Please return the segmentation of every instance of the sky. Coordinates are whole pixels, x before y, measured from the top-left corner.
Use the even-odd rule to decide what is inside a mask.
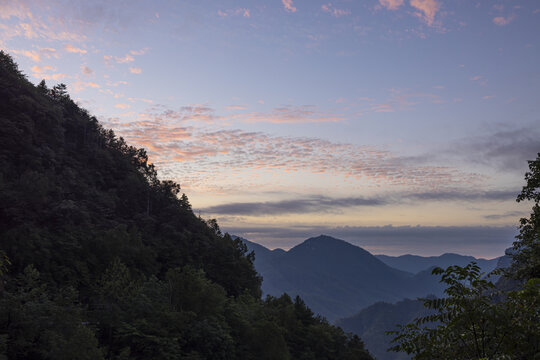
[[[73,99],[134,146],[146,148],[162,179],[178,181],[197,214],[206,219],[216,218],[223,230],[271,248],[289,248],[310,237],[325,234],[344,239],[373,253],[435,255],[451,252],[489,258],[501,255],[513,243],[520,217],[527,216],[532,205],[514,201],[524,184],[524,173],[540,149],[540,3],[536,0],[346,0],[156,1],[0,0],[0,48],[11,54],[33,84],[45,79],[49,86],[65,82]]]

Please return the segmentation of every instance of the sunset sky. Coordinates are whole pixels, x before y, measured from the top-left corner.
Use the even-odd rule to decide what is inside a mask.
[[[536,0],[355,0],[145,1],[0,0],[0,48],[12,55],[33,84],[45,78],[49,86],[64,82],[73,98],[132,145],[146,148],[162,179],[172,179],[180,183],[195,209],[203,218],[216,218],[222,229],[272,248],[289,248],[308,238],[322,233],[350,241],[374,253],[435,255],[450,252],[486,257],[499,256],[512,243],[520,216],[527,216],[532,204],[514,202],[522,186],[527,164],[540,150],[540,2]]]

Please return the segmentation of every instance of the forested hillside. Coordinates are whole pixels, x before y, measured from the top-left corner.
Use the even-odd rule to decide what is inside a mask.
[[[261,300],[260,279],[253,266],[253,259],[242,242],[221,233],[215,221],[204,221],[193,214],[189,201],[175,182],[160,180],[145,151],[128,145],[112,131],[103,128],[93,116],[73,102],[62,84],[48,89],[44,82],[34,87],[21,72],[8,54],[0,52],[0,240],[0,358],[9,359],[371,359],[358,337],[349,335],[313,314],[300,298],[292,299],[288,295]]]

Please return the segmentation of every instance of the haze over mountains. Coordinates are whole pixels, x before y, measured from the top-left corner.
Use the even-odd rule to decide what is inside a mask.
[[[408,254],[400,256],[376,255],[374,256],[386,264],[397,269],[415,274],[435,266],[446,268],[449,266],[454,265],[464,266],[473,261],[475,261],[481,268],[483,272],[488,273],[496,268],[500,257],[489,259],[476,258],[471,256],[466,256],[453,253],[446,253],[439,256],[434,256],[426,257]]]
[[[426,258],[418,256],[411,257],[420,265],[414,267],[407,257],[386,257],[380,258],[357,246],[329,236],[322,235],[307,240],[287,251],[280,249],[270,250],[256,243],[243,239],[250,251],[255,251],[255,268],[263,277],[262,289],[264,293],[276,296],[286,292],[292,296],[300,295],[315,313],[319,313],[332,321],[355,314],[364,308],[379,301],[396,302],[406,298],[414,298],[430,295],[441,295],[443,290],[438,278],[431,275],[431,267],[442,266],[451,258],[459,264],[466,263],[476,259],[472,257],[451,254]],[[482,267],[491,270],[496,259],[480,261]],[[396,263],[401,269],[388,266],[391,262]]]

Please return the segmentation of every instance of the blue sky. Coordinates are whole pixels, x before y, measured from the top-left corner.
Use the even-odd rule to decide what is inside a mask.
[[[72,97],[134,145],[147,148],[162,177],[177,180],[203,218],[217,218],[223,229],[270,247],[289,247],[320,233],[339,236],[374,252],[393,254],[411,253],[432,255],[450,251],[488,257],[497,256],[512,243],[519,217],[527,215],[530,204],[515,204],[528,163],[540,150],[540,36],[540,4],[533,0],[475,1],[455,0],[366,0],[318,1],[314,0],[218,1],[0,1],[0,47],[12,55],[33,83],[45,78],[48,84],[66,83]]]

